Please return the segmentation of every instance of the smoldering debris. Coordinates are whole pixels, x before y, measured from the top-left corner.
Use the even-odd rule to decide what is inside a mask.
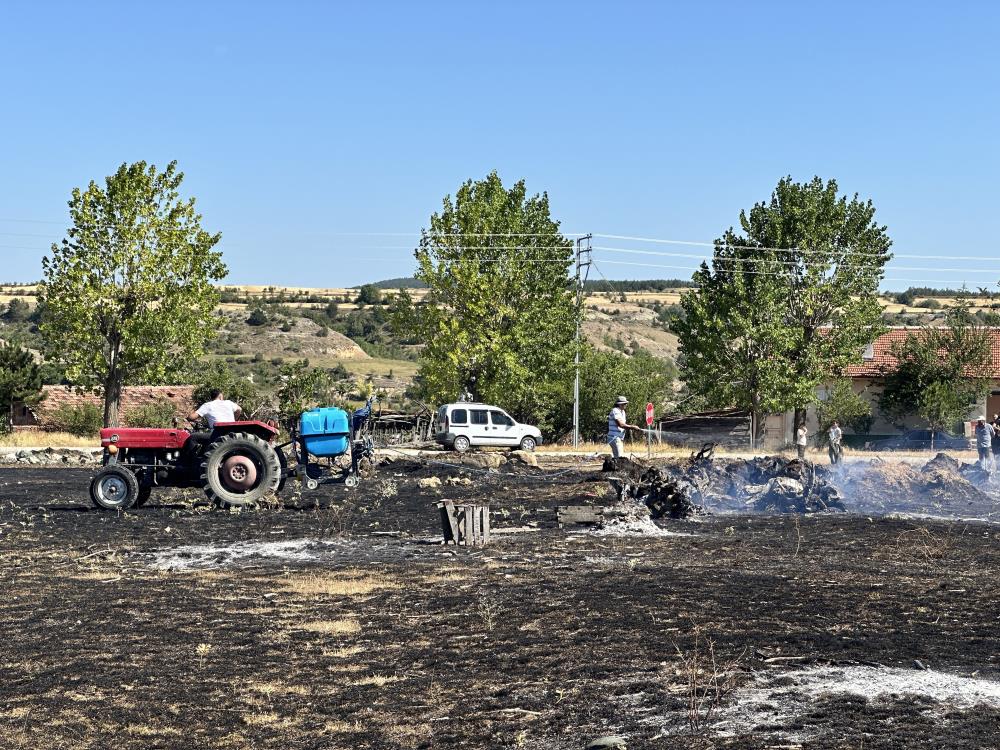
[[[655,466],[631,458],[607,459],[602,470],[617,493],[619,503],[629,502],[647,507],[653,519],[683,519],[707,513],[790,513],[851,512],[878,515],[916,515],[957,519],[1000,520],[1000,473],[985,472],[978,464],[964,463],[939,452],[922,467],[879,458],[831,467],[793,458],[766,456],[749,459],[730,458],[715,459],[709,446],[687,459]]]
[[[655,467],[630,459],[610,459],[603,468],[610,474],[609,481],[618,494],[619,502],[627,500],[645,505],[654,518],[682,519],[709,512],[748,512],[809,513],[846,510],[839,491],[831,480],[829,471],[808,462],[775,456],[761,457],[750,460],[734,459],[716,460],[707,447],[682,463]]]

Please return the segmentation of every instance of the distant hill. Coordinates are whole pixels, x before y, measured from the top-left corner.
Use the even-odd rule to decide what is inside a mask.
[[[413,277],[401,277],[372,282],[372,285],[380,289],[423,289],[428,287],[425,283]]]

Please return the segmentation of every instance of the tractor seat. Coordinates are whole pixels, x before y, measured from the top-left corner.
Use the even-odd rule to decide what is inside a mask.
[[[209,430],[203,431],[191,431],[189,441],[197,443],[203,446],[207,445],[212,440],[213,432]]]

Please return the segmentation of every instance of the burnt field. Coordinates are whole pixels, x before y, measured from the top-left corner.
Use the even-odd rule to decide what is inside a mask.
[[[710,512],[682,520],[651,521],[641,515],[599,528],[557,528],[553,509],[560,505],[621,506],[597,463],[537,468],[508,464],[490,473],[405,460],[384,465],[356,490],[328,486],[304,497],[290,487],[272,506],[236,513],[203,507],[198,493],[155,492],[149,506],[121,515],[95,512],[86,497],[89,469],[0,469],[0,748],[581,748],[599,736],[620,735],[630,748],[993,748],[1000,733],[1000,639],[996,576],[1000,565],[1000,527],[991,522],[992,496],[942,462],[928,469],[883,464],[825,477],[847,512],[775,513],[755,489],[733,488],[733,471],[708,478],[728,493],[729,503],[703,503]],[[486,547],[441,547],[437,500],[490,502],[495,535]]]

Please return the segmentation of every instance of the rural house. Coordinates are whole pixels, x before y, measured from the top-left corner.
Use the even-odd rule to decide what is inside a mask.
[[[864,349],[861,362],[848,367],[844,374],[851,381],[854,392],[865,396],[872,405],[872,425],[863,442],[899,435],[902,431],[927,426],[916,413],[904,420],[901,426],[889,421],[879,409],[878,397],[882,390],[881,377],[882,373],[895,367],[898,361],[892,354],[893,348],[910,336],[920,335],[920,328],[896,327],[879,337]],[[1000,413],[1000,328],[991,329],[990,389],[986,397],[971,409],[967,416],[966,431],[970,430],[969,421],[983,414],[991,418],[994,413]],[[794,442],[794,411],[769,416],[766,425],[765,444],[786,445]],[[807,410],[807,426],[812,437],[820,429],[814,405]],[[819,386],[817,394],[820,400],[825,398],[832,383]],[[849,436],[852,431],[845,429],[845,436]]]
[[[56,417],[61,409],[68,407],[79,407],[90,403],[103,412],[103,397],[90,392],[80,392],[68,386],[56,385],[43,386],[43,399],[35,405],[15,404],[12,415],[14,430],[52,430],[58,427]],[[130,415],[143,408],[154,405],[162,401],[169,401],[175,405],[175,412],[178,417],[185,417],[192,410],[195,386],[182,385],[178,386],[138,386],[124,387],[120,415],[122,424],[128,424]]]

